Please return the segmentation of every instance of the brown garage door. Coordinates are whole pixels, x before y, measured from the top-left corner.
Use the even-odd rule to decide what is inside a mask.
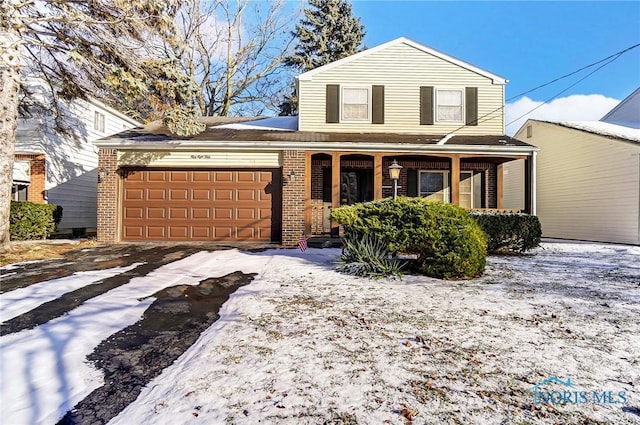
[[[279,239],[280,208],[280,170],[126,170],[123,186],[123,213],[122,238],[127,241],[146,240],[162,240],[268,241]]]

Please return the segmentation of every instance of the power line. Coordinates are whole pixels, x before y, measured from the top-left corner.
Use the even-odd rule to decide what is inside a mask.
[[[606,62],[584,77],[568,87],[521,116],[517,119],[510,122],[505,125],[509,125],[521,118],[529,114],[568,90],[576,85],[596,72],[600,69],[616,60],[625,53],[640,46],[640,43],[638,43],[615,53],[607,57],[592,63],[548,82],[535,87],[517,95],[511,97],[505,100],[505,104],[496,109],[489,112],[476,120],[476,125],[489,120],[491,115],[504,109],[507,102],[520,97],[576,74],[584,70],[599,64]],[[452,134],[468,126],[467,124],[463,124],[463,125],[447,134]]]

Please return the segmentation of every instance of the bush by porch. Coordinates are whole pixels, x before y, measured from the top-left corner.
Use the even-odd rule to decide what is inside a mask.
[[[331,211],[331,219],[343,225],[346,238],[350,240],[361,240],[367,237],[373,237],[385,245],[392,256],[402,253],[416,255],[412,269],[430,276],[451,279],[469,278],[482,275],[486,262],[486,236],[479,226],[463,208],[454,205],[417,198],[401,197],[395,200],[389,198],[381,200],[341,207]]]

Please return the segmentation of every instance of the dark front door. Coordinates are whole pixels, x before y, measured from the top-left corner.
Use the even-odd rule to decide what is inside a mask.
[[[365,202],[373,200],[373,173],[369,170],[346,170],[341,172],[341,184],[340,201],[341,205],[349,205],[361,202]]]

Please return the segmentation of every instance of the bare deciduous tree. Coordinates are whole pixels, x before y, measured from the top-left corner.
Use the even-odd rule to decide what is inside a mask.
[[[165,58],[178,58],[185,73],[198,83],[198,104],[203,115],[210,116],[219,116],[262,113],[266,108],[273,108],[272,99],[283,87],[282,83],[285,79],[280,74],[284,72],[281,65],[292,40],[291,29],[296,11],[289,11],[285,0],[261,2],[246,0],[221,0],[215,1],[187,0],[176,17],[176,24],[181,40],[165,45]]]
[[[0,250],[9,245],[9,213],[13,160],[20,95],[21,72],[47,82],[53,99],[81,97],[91,94],[104,98],[152,98],[167,108],[167,121],[182,133],[196,132],[202,127],[195,121],[197,108],[187,108],[193,93],[190,83],[174,62],[146,57],[139,53],[149,40],[171,40],[174,34],[173,17],[179,5],[179,0],[95,0],[90,2],[50,0],[1,0],[0,5],[0,117]]]

